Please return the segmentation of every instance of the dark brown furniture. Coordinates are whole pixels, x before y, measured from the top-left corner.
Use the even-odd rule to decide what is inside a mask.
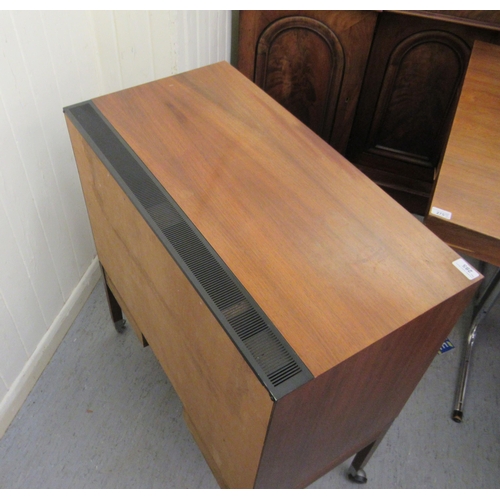
[[[109,290],[141,339],[146,338],[184,404],[186,422],[220,485],[241,488],[304,487],[355,453],[351,477],[363,480],[361,470],[392,421],[397,416],[482,279],[469,279],[452,264],[459,256],[302,123],[226,62],[111,94],[66,109],[68,126],[99,256]]]
[[[459,251],[497,267],[496,273],[477,301],[469,334],[457,394],[457,398],[452,417],[456,422],[462,422],[463,409],[468,373],[478,326],[500,294],[500,275],[498,269],[500,265],[500,58],[500,46],[476,42],[470,61],[449,140],[425,224],[449,245]]]
[[[347,158],[411,212],[424,216],[446,143],[472,46],[476,39],[500,44],[500,11],[391,12],[331,11],[241,11],[240,16],[239,56],[238,69],[262,88]]]

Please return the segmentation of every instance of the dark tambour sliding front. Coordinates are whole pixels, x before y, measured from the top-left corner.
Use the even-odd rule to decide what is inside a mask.
[[[183,403],[187,423],[221,487],[303,487],[342,461],[376,442],[400,411],[479,282],[468,282],[451,264],[454,254],[320,139],[226,63],[221,63],[68,107],[65,112],[98,253],[110,289],[139,335],[145,336]],[[426,246],[426,262],[422,261],[412,239]]]

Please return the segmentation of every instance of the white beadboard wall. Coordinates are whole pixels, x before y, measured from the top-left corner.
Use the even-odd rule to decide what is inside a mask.
[[[99,269],[87,215],[62,111],[63,107],[101,95],[222,60],[231,61],[231,11],[0,11],[0,362],[0,438],[4,433],[75,318],[99,277]]]

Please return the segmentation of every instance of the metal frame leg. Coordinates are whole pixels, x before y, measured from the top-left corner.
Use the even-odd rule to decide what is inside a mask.
[[[390,424],[379,436],[377,439],[361,450],[356,454],[348,470],[348,478],[352,481],[361,484],[365,484],[367,481],[367,477],[364,468],[383,439],[390,427]]]
[[[476,339],[478,327],[496,301],[500,294],[500,269],[497,269],[490,282],[482,294],[474,311],[473,318],[469,332],[463,360],[461,368],[458,387],[453,414],[452,415],[452,420],[459,423],[463,421],[463,409],[467,384],[472,355],[473,346]]]

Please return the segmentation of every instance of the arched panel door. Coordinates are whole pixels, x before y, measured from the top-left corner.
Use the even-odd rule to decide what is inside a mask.
[[[325,140],[329,141],[345,68],[345,60],[343,48],[338,38],[330,28],[320,21],[303,16],[290,16],[273,22],[261,34],[257,47],[254,82]]]
[[[373,11],[240,11],[238,69],[268,93],[341,153],[345,153],[361,88],[377,18],[377,13]]]
[[[432,181],[440,154],[440,146],[445,138],[450,112],[454,109],[457,96],[466,69],[470,48],[455,34],[432,30],[418,33],[407,38],[394,48],[387,65],[368,139],[370,153],[400,159],[414,165],[424,167],[429,170],[422,170],[422,178]]]
[[[347,150],[347,158],[357,166],[411,212],[424,214],[436,178],[441,157],[444,151],[467,66],[473,42],[479,30],[468,26],[459,26],[430,19],[408,18],[399,14],[385,13],[380,16]]]

